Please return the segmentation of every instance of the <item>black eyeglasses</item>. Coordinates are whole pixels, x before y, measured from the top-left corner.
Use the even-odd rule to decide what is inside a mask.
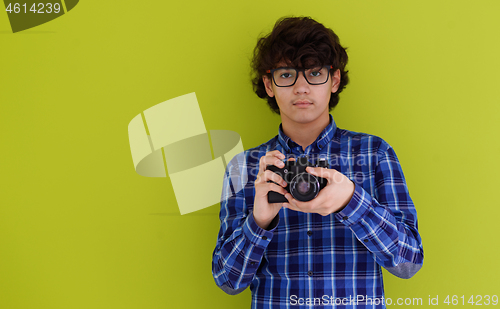
[[[332,65],[314,68],[304,69],[299,69],[288,67],[283,67],[270,70],[266,71],[266,73],[270,73],[274,82],[277,87],[286,87],[293,86],[296,82],[298,78],[299,72],[302,72],[307,82],[311,85],[318,85],[325,84],[328,80],[330,73],[330,69],[334,69]]]

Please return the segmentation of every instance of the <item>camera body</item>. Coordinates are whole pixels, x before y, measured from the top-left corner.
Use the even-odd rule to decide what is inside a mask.
[[[320,167],[327,168],[328,164],[326,160],[319,159],[316,164],[311,164],[308,160],[308,156],[298,157],[297,161],[284,161],[285,166],[283,168],[279,168],[273,165],[268,166],[266,169],[274,172],[282,177],[287,184],[288,185],[284,188],[296,199],[303,202],[312,200],[318,195],[319,191],[325,187],[328,183],[327,179],[315,176],[306,172],[306,167]],[[288,202],[288,200],[281,194],[274,191],[269,191],[268,196],[268,203],[277,203]]]

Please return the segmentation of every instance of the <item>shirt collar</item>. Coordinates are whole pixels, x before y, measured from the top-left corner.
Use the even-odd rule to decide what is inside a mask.
[[[329,114],[330,122],[323,130],[312,145],[314,148],[315,144],[321,150],[331,141],[333,137],[337,127],[333,117]],[[289,137],[283,132],[282,128],[282,124],[280,124],[279,127],[278,141],[288,154],[290,153],[292,148],[296,147],[298,145]]]

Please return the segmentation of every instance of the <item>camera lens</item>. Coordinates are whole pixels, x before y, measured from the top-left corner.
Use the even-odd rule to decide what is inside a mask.
[[[297,192],[301,194],[302,195],[306,195],[310,189],[311,187],[310,183],[306,181],[302,180],[296,184],[297,190]]]
[[[320,185],[318,179],[314,176],[310,174],[306,173],[300,173],[294,177],[290,183],[290,192],[292,196],[296,199],[300,201],[309,201],[315,198],[319,191]]]

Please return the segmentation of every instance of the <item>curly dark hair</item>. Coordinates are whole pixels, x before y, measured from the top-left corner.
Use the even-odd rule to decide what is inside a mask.
[[[345,88],[349,81],[348,72],[345,68],[348,61],[348,56],[345,49],[340,44],[338,36],[330,29],[309,17],[283,17],[277,21],[271,33],[266,36],[259,38],[253,54],[251,63],[252,73],[252,81],[254,92],[261,98],[266,98],[269,106],[274,112],[279,114],[279,109],[275,97],[269,97],[266,92],[262,77],[265,75],[272,77],[266,71],[274,68],[280,63],[286,63],[288,66],[300,68],[308,68],[327,65],[333,65],[332,74],[339,68],[341,75],[341,80],[337,91],[331,95],[329,106],[330,111],[338,104],[339,98],[339,93]]]

